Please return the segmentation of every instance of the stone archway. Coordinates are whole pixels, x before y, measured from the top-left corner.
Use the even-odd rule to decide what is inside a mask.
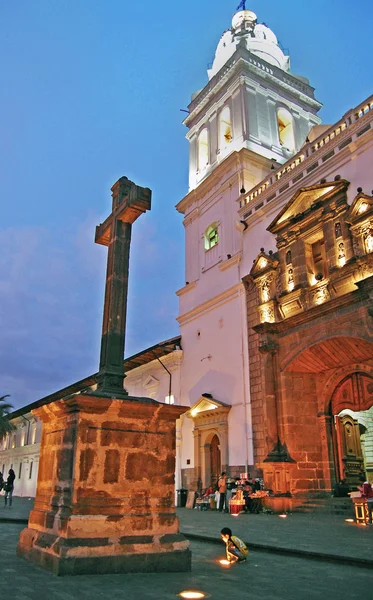
[[[331,490],[338,479],[348,477],[350,485],[355,486],[363,463],[362,451],[360,447],[360,422],[352,415],[367,410],[373,406],[373,343],[365,339],[345,335],[328,337],[319,331],[319,340],[314,344],[314,333],[307,346],[307,336],[297,344],[287,346],[288,353],[280,355],[280,372],[279,376],[280,400],[278,407],[280,435],[287,443],[290,453],[297,463],[289,467],[292,492]],[[373,431],[372,433],[372,454],[373,452]],[[347,414],[348,409],[353,414]]]

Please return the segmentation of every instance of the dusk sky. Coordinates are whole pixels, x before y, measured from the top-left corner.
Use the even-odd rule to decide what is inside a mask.
[[[181,217],[173,207],[187,193],[188,147],[182,122],[191,94],[208,83],[206,68],[212,62],[218,39],[229,26],[239,0],[132,2],[125,0],[1,0],[0,5],[0,65],[1,79],[0,186],[1,208],[0,233],[0,394],[10,394],[13,407],[21,407],[98,370],[107,249],[93,243],[95,226],[104,220],[111,210],[110,186],[123,175],[153,190],[152,209],[133,225],[127,327],[126,356],[178,334],[178,300],[174,292],[184,285],[184,231]],[[324,105],[320,115],[324,123],[332,123],[373,93],[372,40],[373,16],[371,0],[352,2],[333,0],[308,2],[268,0],[247,2],[247,6],[276,33],[283,47],[290,51],[292,72],[309,78],[318,98]]]

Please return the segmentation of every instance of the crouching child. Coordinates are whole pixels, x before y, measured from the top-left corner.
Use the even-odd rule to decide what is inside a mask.
[[[233,536],[230,528],[225,527],[221,531],[221,537],[226,545],[226,554],[228,562],[241,562],[246,561],[248,554],[248,549],[244,542],[240,538]]]

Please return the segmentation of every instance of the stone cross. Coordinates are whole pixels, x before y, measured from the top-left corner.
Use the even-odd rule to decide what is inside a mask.
[[[97,378],[98,387],[96,392],[100,395],[120,397],[127,395],[123,387],[123,382],[125,375],[123,366],[124,358],[129,262],[132,223],[143,213],[151,209],[151,190],[137,186],[126,177],[122,177],[112,186],[112,212],[104,222],[96,227],[95,242],[103,245],[108,246],[107,270],[99,372]]]

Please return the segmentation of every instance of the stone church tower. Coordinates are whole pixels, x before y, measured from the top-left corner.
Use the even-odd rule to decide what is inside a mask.
[[[213,64],[208,73],[209,81],[203,89],[193,94],[185,124],[188,128],[187,138],[190,144],[189,192],[176,206],[184,216],[186,243],[185,286],[177,292],[180,299],[180,313],[179,318],[184,356],[181,373],[183,403],[190,403],[192,408],[184,419],[180,433],[182,482],[185,487],[208,486],[222,469],[228,469],[231,475],[249,471],[252,476],[259,473],[255,467],[252,418],[250,402],[249,360],[245,292],[242,278],[248,271],[245,262],[244,236],[254,249],[261,246],[262,227],[246,234],[247,225],[237,212],[249,191],[297,153],[304,143],[311,129],[317,129],[320,123],[317,113],[321,106],[314,96],[314,91],[307,79],[290,73],[290,58],[284,54],[274,33],[264,24],[260,24],[253,11],[243,10],[233,16],[231,28],[224,32],[218,44]]]

